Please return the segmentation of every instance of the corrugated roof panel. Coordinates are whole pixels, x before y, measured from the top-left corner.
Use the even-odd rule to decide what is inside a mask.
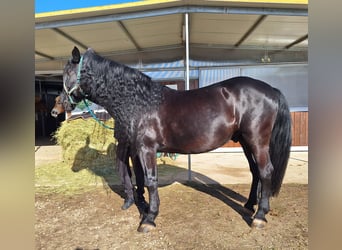
[[[67,33],[71,36],[92,48],[99,53],[111,51],[115,51],[135,49],[134,45],[121,29],[116,22],[112,22],[108,23],[103,23],[84,25],[79,26],[75,27],[66,27],[61,29]]]
[[[147,68],[153,68],[160,69],[167,68],[171,68],[184,67],[184,62],[183,60],[179,60],[179,61],[170,62],[162,63],[154,63],[148,64],[143,67]]]
[[[36,71],[50,70],[54,71],[62,68],[66,59],[70,57],[70,51],[76,44],[51,29],[56,27],[85,46],[94,48],[100,55],[127,63],[137,62],[142,65],[149,62],[158,62],[178,60],[184,57],[185,49],[183,37],[184,11],[189,9],[190,25],[190,58],[198,60],[217,61],[231,61],[231,64],[239,64],[243,62],[258,62],[256,58],[260,58],[266,48],[271,53],[272,48],[285,47],[307,34],[307,18],[305,11],[297,13],[297,9],[287,12],[289,16],[276,16],[283,11],[277,4],[264,5],[260,0],[260,11],[269,7],[278,7],[278,9],[271,9],[270,14],[238,48],[234,46],[252,26],[260,15],[252,15],[243,8],[237,8],[234,13],[246,13],[242,14],[222,14],[225,10],[229,12],[228,1],[207,1],[205,6],[198,5],[190,6],[186,5],[181,1],[163,1],[163,4],[155,4],[160,1],[149,1],[150,6],[140,3],[148,1],[138,1],[135,7],[130,6],[130,12],[125,8],[110,7],[105,9],[97,8],[90,10],[78,12],[74,10],[67,12],[42,15],[36,15],[36,52],[48,55],[46,58],[36,55]],[[307,40],[288,49],[278,53],[273,62],[297,62],[307,60]],[[117,17],[111,21],[102,18]],[[219,10],[219,14],[214,14],[210,11]],[[116,20],[121,20],[123,26],[119,25]],[[298,8],[305,9],[304,5]],[[46,59],[53,57],[53,60]],[[172,7],[172,11],[167,7]]]
[[[225,69],[208,69],[200,70],[199,73],[199,87],[204,87],[220,81],[235,77],[240,75],[240,69],[238,68],[227,68]]]
[[[229,46],[233,46],[244,34],[253,24],[258,17],[257,15],[234,15],[212,14],[206,14],[203,13],[199,14],[191,14],[191,22],[190,37],[191,43],[208,44],[220,44]]]
[[[145,71],[144,73],[150,77],[155,81],[172,80],[184,80],[185,78],[185,71],[174,71],[168,70],[170,71]],[[196,70],[190,70],[190,79],[197,79],[198,77],[198,71]]]
[[[175,14],[173,15],[169,15],[136,19],[127,20],[123,22],[125,26],[129,32],[140,46],[145,48],[149,48],[157,46],[163,46],[168,45],[179,44],[183,41],[181,39],[182,33],[182,14]]]
[[[285,16],[268,16],[253,33],[244,43],[244,45],[248,45],[270,47],[283,47],[291,43],[296,40],[300,37],[308,33],[308,24],[307,26],[308,17]]]
[[[75,45],[74,43],[52,30],[48,29],[50,30],[36,30],[35,33],[35,47],[38,51],[53,57],[69,56],[71,50]]]

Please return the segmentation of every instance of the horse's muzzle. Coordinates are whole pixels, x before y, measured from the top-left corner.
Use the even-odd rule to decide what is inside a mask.
[[[50,114],[51,114],[52,117],[57,118],[58,114],[58,111],[54,109],[53,109]]]

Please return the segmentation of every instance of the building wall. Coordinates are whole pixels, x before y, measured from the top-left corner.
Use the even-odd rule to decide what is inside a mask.
[[[238,76],[248,76],[263,81],[280,90],[285,96],[291,109],[292,108],[297,108],[307,110],[308,104],[308,65],[303,63],[301,64],[268,65],[268,64],[263,65],[245,66],[235,66],[220,68],[214,68],[200,69],[199,76],[199,87],[207,86],[219,81]]]

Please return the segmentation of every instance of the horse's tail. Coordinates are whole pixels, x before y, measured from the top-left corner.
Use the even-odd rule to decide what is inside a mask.
[[[272,176],[272,195],[274,196],[278,195],[285,173],[289,157],[292,140],[291,131],[291,118],[289,108],[286,100],[283,94],[279,90],[275,89],[278,93],[279,98],[278,101],[278,110],[276,119],[273,128],[271,137],[269,150],[270,156],[271,161],[274,168]]]

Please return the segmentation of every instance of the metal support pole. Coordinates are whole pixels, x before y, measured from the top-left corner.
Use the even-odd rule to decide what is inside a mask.
[[[186,88],[185,86],[186,91],[190,90],[189,75],[190,74],[189,71],[189,30],[188,17],[188,13],[185,13],[185,30],[186,54],[186,62],[185,60],[186,68]],[[191,154],[188,154],[188,181],[191,181]]]
[[[185,31],[186,53],[186,85],[186,90],[188,90],[190,89],[189,82],[189,35],[188,18],[188,13],[185,13]]]

